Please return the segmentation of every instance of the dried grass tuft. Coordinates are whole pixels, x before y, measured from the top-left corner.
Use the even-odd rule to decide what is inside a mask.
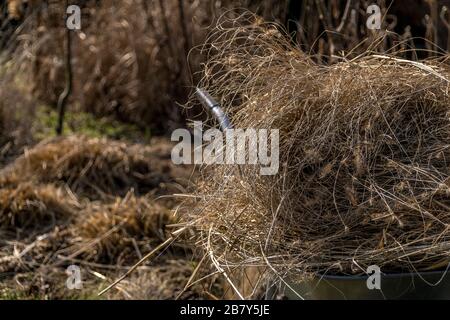
[[[236,128],[280,129],[280,173],[272,177],[259,175],[259,166],[240,166],[241,175],[235,166],[214,166],[206,169],[198,187],[195,204],[189,211],[189,219],[200,232],[200,242],[219,267],[230,273],[234,268],[258,266],[273,271],[279,276],[300,278],[319,273],[338,274],[364,274],[368,265],[379,265],[383,272],[419,271],[444,269],[449,262],[450,238],[450,169],[449,165],[450,105],[449,85],[450,67],[445,59],[417,63],[392,57],[367,54],[351,60],[344,60],[327,67],[317,65],[305,54],[290,44],[274,26],[248,15],[248,24],[223,20],[209,38],[204,80],[200,85],[221,101]]]
[[[51,185],[45,185],[41,186],[30,183],[23,183],[17,186],[0,189],[0,225],[2,230],[11,232],[28,234],[33,231],[41,230],[47,228],[51,228],[65,219],[71,218],[77,210],[77,204],[76,200],[70,198],[64,190]]]
[[[138,198],[130,195],[123,199],[117,199],[113,204],[105,204],[91,203],[79,216],[79,218],[74,227],[74,233],[81,237],[84,243],[89,243],[98,239],[95,246],[86,253],[86,260],[116,265],[131,264],[142,257],[142,253],[146,253],[166,238],[167,234],[166,225],[176,223],[176,218],[170,209],[159,204],[152,199]]]
[[[138,194],[144,194],[160,187],[165,183],[173,181],[170,164],[166,159],[166,155],[158,153],[159,149],[146,148],[140,145],[133,145],[101,138],[89,138],[81,136],[70,136],[45,141],[37,145],[0,172],[0,181],[2,185],[14,183],[18,181],[35,180],[45,183],[52,182],[59,182],[67,184],[73,191],[92,198],[97,198],[107,195],[118,195],[123,196],[132,189]]]

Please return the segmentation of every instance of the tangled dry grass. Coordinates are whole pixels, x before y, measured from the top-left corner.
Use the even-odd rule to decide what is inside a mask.
[[[275,176],[261,176],[256,166],[219,166],[206,168],[199,183],[194,206],[188,209],[188,218],[200,232],[199,242],[220,268],[229,273],[247,267],[260,267],[278,276],[299,279],[318,273],[337,274],[363,274],[369,265],[378,265],[386,273],[445,269],[449,263],[450,235],[450,171],[449,163],[450,105],[449,84],[450,68],[446,59],[417,63],[390,56],[375,55],[370,52],[351,60],[345,59],[326,67],[315,64],[308,56],[294,46],[272,25],[247,14],[248,24],[224,20],[211,35],[207,47],[208,61],[201,86],[221,101],[236,128],[280,129],[280,173]]]

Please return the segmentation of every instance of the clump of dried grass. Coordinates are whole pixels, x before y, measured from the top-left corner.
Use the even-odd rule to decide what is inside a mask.
[[[123,199],[117,199],[113,204],[106,204],[92,203],[80,214],[77,222],[74,227],[74,233],[81,237],[86,244],[99,239],[94,247],[87,252],[85,259],[89,261],[94,261],[117,265],[122,265],[125,263],[131,263],[142,258],[142,253],[146,253],[166,238],[167,235],[166,226],[176,222],[176,218],[173,214],[170,209],[158,203],[151,199],[143,198],[136,198],[130,194]]]
[[[36,180],[44,183],[51,182],[59,182],[67,184],[75,192],[94,198],[107,195],[119,195],[124,196],[131,188],[138,194],[144,194],[160,187],[165,183],[173,181],[170,164],[164,157],[165,155],[154,152],[151,147],[147,148],[140,145],[131,145],[121,142],[100,138],[89,138],[81,136],[69,136],[42,142],[33,148],[27,151],[13,163],[0,172],[0,181],[4,185],[26,180]]]
[[[260,266],[281,276],[300,278],[319,273],[340,274],[364,274],[368,265],[378,265],[385,272],[438,270],[447,266],[450,243],[450,169],[449,165],[450,109],[449,81],[450,69],[446,60],[417,63],[390,57],[367,54],[351,60],[345,60],[328,67],[319,66],[287,41],[274,27],[250,16],[248,25],[223,20],[209,38],[208,61],[205,66],[205,76],[201,86],[221,101],[236,128],[280,129],[280,173],[275,176],[259,176],[259,169],[252,166],[218,166],[209,168],[199,183],[194,207],[189,209],[189,218],[200,231],[200,241],[217,266],[229,272],[235,268]]]
[[[4,188],[0,189],[0,224],[2,231],[18,233],[25,232],[25,234],[35,231],[53,227],[64,219],[72,218],[78,206],[76,200],[69,197],[65,191],[52,185],[37,185],[30,183],[23,183],[17,186]]]

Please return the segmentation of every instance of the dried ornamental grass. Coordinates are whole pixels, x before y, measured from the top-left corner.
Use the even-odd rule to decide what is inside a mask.
[[[280,173],[272,177],[259,175],[259,168],[242,165],[239,172],[234,166],[208,167],[199,183],[195,204],[189,211],[189,219],[200,232],[199,241],[219,266],[226,269],[261,266],[281,276],[305,277],[317,273],[342,274],[363,274],[369,265],[377,264],[385,272],[418,271],[445,269],[449,262],[450,242],[450,206],[449,147],[450,125],[449,67],[445,60],[417,63],[392,57],[367,54],[352,60],[344,60],[329,67],[317,66],[303,53],[293,46],[272,26],[250,17],[251,23],[244,25],[228,21],[221,23],[209,39],[208,61],[201,86],[221,101],[236,128],[280,129]]]

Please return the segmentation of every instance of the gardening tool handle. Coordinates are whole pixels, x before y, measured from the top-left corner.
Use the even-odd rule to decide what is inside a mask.
[[[222,131],[229,129],[233,128],[229,119],[222,109],[220,105],[217,101],[212,98],[210,94],[204,90],[199,88],[196,88],[196,94],[198,99],[202,104],[205,108],[210,109],[213,114],[218,121]]]

